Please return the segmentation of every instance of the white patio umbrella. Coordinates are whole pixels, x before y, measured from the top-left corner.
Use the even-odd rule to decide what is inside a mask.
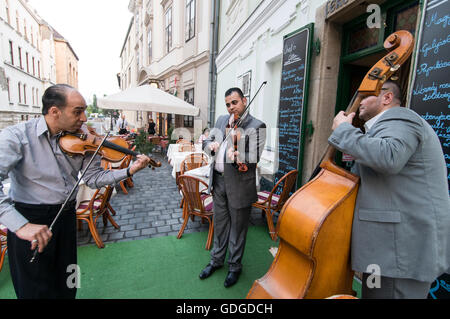
[[[130,88],[115,94],[110,95],[102,98],[97,98],[97,107],[104,109],[111,109],[156,112],[184,115],[197,116],[199,113],[199,108],[186,102],[175,96],[149,85],[143,85],[136,87]]]

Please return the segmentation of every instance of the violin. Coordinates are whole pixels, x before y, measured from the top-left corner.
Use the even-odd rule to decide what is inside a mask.
[[[84,155],[89,152],[94,153],[101,143],[103,136],[98,135],[94,130],[95,134],[84,125],[83,125],[79,131],[75,133],[65,132],[62,133],[59,139],[59,146],[64,152],[71,155],[76,154]],[[109,137],[104,142],[99,152],[104,159],[111,162],[118,162],[124,159],[125,155],[131,155],[135,157],[140,154],[129,149],[128,148],[128,144],[123,138],[117,137]],[[159,162],[150,157],[150,162],[149,167],[153,168],[161,166],[161,162]]]
[[[226,127],[227,130],[231,129],[232,130],[231,135],[233,143],[234,151],[237,152],[238,150],[238,144],[240,140],[241,136],[241,134],[239,130],[237,130],[238,125],[238,120],[240,119],[239,115],[235,114],[234,115],[234,120],[232,124],[230,126],[229,122]],[[241,162],[240,161],[237,156],[234,156],[234,161],[232,165],[236,168],[241,172],[245,172],[249,169],[248,168],[246,164]]]

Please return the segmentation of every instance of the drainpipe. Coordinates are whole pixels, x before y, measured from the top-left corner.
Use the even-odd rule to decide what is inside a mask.
[[[215,105],[217,81],[216,67],[215,60],[217,56],[218,46],[219,20],[220,6],[220,0],[214,0],[212,4],[211,11],[210,36],[210,47],[209,70],[209,81],[208,104],[209,114],[208,123],[208,127],[213,127],[215,123]]]

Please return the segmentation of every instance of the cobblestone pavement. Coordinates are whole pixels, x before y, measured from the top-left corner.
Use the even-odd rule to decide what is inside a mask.
[[[181,197],[171,173],[172,168],[165,157],[155,153],[154,158],[162,162],[162,166],[153,170],[145,168],[133,176],[134,187],[128,189],[128,195],[117,187],[117,193],[111,200],[110,204],[116,212],[114,219],[121,228],[116,230],[109,222],[105,228],[101,219],[97,222],[97,229],[104,243],[111,243],[123,241],[137,240],[155,237],[172,235],[176,236],[182,225],[182,210],[180,206]],[[78,231],[78,245],[95,244],[88,228],[87,223],[83,222],[82,229]],[[184,233],[208,231],[208,223],[201,224],[199,217],[189,221]],[[259,210],[254,209],[251,214],[250,225],[265,225],[266,223]]]

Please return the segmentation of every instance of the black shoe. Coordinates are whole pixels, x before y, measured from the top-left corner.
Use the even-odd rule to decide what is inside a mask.
[[[201,272],[199,276],[200,279],[205,279],[212,275],[216,270],[222,267],[223,266],[214,266],[210,264],[208,264]]]
[[[229,271],[225,280],[224,285],[227,288],[235,284],[238,280],[239,276],[241,272],[242,271],[238,271],[232,272],[234,271]]]

